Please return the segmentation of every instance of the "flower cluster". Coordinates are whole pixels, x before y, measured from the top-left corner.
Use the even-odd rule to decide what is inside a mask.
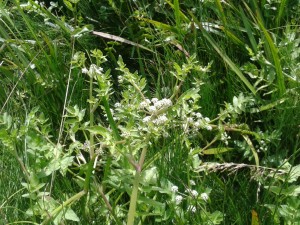
[[[183,126],[184,130],[188,133],[191,130],[196,130],[201,129],[212,130],[212,126],[208,123],[210,123],[210,119],[207,117],[203,117],[201,113],[197,112],[198,113],[192,112],[190,116],[186,118],[186,121]]]
[[[84,74],[87,74],[92,77],[94,77],[96,75],[102,75],[103,73],[103,68],[98,66],[94,64],[92,64],[89,69],[89,71],[86,67],[82,68],[82,71],[80,71]]]
[[[264,140],[260,140],[259,143],[260,144],[255,146],[258,152],[262,152],[260,151],[265,152],[268,150],[268,147],[265,141]]]
[[[156,98],[152,98],[151,101],[148,99],[140,103],[140,109],[146,109],[149,113],[154,114],[163,109],[165,109],[171,106],[172,106],[172,101],[169,99],[163,98],[165,99],[159,100]]]
[[[178,205],[182,202],[183,198],[181,195],[177,195],[175,198],[175,202],[177,206]]]
[[[168,120],[166,114],[159,114],[159,113],[168,108],[171,106],[172,106],[172,101],[169,99],[163,98],[165,99],[159,100],[156,98],[152,98],[151,101],[148,99],[145,100],[140,103],[139,108],[142,110],[146,110],[150,115],[143,118],[143,123],[147,123],[151,122],[156,125],[161,125],[165,124]]]
[[[201,193],[200,198],[201,196],[201,199],[205,201],[206,203],[207,201],[209,198],[209,197],[207,193]]]
[[[224,145],[228,145],[228,140],[232,138],[225,132],[221,134],[221,141],[222,141],[226,144]]]
[[[206,204],[207,200],[208,202],[209,196],[207,192],[206,194],[206,191],[200,194],[199,194],[197,190],[188,188],[183,192],[185,193],[180,193],[179,190],[178,186],[174,185],[170,188],[172,195],[173,203],[177,206],[181,205],[182,202],[186,200],[189,203],[187,207],[187,211],[192,212],[190,213],[195,213],[197,210],[196,204],[198,204],[200,199],[201,204]],[[190,184],[195,186],[195,182],[192,180],[190,180]]]

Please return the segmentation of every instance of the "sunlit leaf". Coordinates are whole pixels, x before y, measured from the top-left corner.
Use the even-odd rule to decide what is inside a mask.
[[[211,155],[224,153],[230,151],[234,149],[232,148],[224,147],[221,147],[217,148],[213,148],[207,149],[202,151],[201,153],[205,155]]]
[[[251,210],[252,216],[252,218],[251,225],[259,225],[259,221],[257,212],[255,210]]]

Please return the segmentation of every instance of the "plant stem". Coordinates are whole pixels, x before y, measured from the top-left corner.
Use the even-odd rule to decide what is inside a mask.
[[[136,207],[138,195],[138,189],[140,181],[141,173],[143,165],[147,150],[146,146],[145,148],[143,148],[140,158],[139,163],[136,167],[136,172],[134,180],[132,192],[131,197],[129,210],[127,222],[127,225],[133,225],[136,211]]]
[[[93,169],[94,161],[96,157],[94,150],[94,135],[91,131],[90,133],[89,146],[90,159],[87,172],[86,173],[84,188],[85,191],[88,192]],[[91,100],[90,107],[90,114],[89,112],[90,120],[90,126],[93,126],[94,124],[94,105]],[[93,78],[91,75],[90,79],[89,84],[90,82],[89,93],[89,99],[92,100],[93,98]]]

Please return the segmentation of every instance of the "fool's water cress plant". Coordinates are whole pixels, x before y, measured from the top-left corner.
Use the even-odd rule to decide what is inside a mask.
[[[180,221],[186,223],[189,217],[184,212],[195,213],[200,209],[202,214],[198,214],[204,224],[219,224],[222,220],[222,213],[218,211],[211,213],[206,209],[209,191],[191,188],[181,194],[171,190],[174,186],[167,180],[157,182],[158,172],[153,160],[148,163],[147,158],[147,151],[153,144],[163,138],[168,139],[170,130],[182,131],[182,138],[187,147],[193,147],[189,139],[193,139],[202,130],[209,132],[220,131],[221,135],[216,134],[216,138],[211,143],[220,140],[228,144],[229,136],[225,131],[247,132],[243,130],[213,124],[214,121],[224,122],[226,115],[231,115],[242,106],[233,102],[235,109],[224,111],[219,118],[211,120],[200,113],[200,108],[197,103],[200,99],[199,90],[199,81],[195,79],[195,86],[182,94],[181,87],[187,76],[194,70],[201,74],[209,71],[210,64],[203,68],[199,66],[193,55],[181,67],[175,63],[173,74],[177,80],[171,96],[155,97],[149,98],[150,93],[145,92],[146,79],[139,76],[137,72],[131,73],[120,56],[117,69],[120,73],[118,80],[121,89],[121,98],[118,102],[114,102],[112,83],[109,70],[105,71],[102,67],[107,59],[100,50],[93,50],[91,55],[97,63],[86,68],[86,58],[84,53],[78,51],[74,56],[72,62],[72,69],[80,68],[86,77],[89,84],[89,109],[81,109],[77,106],[67,107],[64,122],[65,135],[63,144],[54,144],[47,128],[47,122],[36,108],[28,115],[25,125],[13,125],[12,118],[6,114],[1,117],[1,142],[14,152],[17,145],[25,145],[27,158],[24,163],[20,160],[26,179],[24,185],[29,192],[23,197],[29,197],[33,203],[28,212],[29,216],[35,215],[40,217],[45,224],[52,220],[57,224],[64,220],[78,221],[79,219],[70,206],[84,196],[87,217],[90,213],[89,209],[92,205],[98,208],[107,208],[100,211],[108,224],[113,221],[120,225],[125,220],[128,203],[126,196],[130,196],[127,224],[132,225],[138,212],[146,216],[138,218],[141,222],[148,215],[155,213],[162,220],[168,220],[175,216]],[[53,174],[59,171],[63,177],[68,173],[72,174],[74,179],[82,190],[73,196],[66,197],[61,205],[51,194],[51,188],[54,181]],[[169,195],[169,202],[160,202],[156,199],[158,195]],[[102,114],[101,118],[96,117],[98,111]],[[106,217],[108,211],[111,217]],[[234,117],[243,112],[239,111]],[[210,143],[204,149],[209,147]]]

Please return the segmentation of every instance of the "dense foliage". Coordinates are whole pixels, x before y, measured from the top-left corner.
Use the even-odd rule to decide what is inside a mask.
[[[118,1],[81,0],[37,1],[2,0],[0,4],[0,207],[0,224],[154,224],[300,224],[300,142],[300,103],[300,0],[295,0],[202,0],[170,1],[166,0]]]

